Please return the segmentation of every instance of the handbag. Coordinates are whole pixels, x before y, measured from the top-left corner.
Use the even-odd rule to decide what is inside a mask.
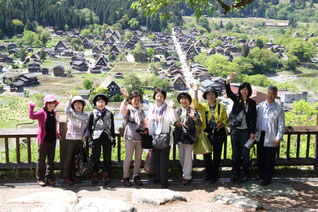
[[[168,133],[162,133],[154,135],[153,139],[152,140],[152,144],[154,148],[159,149],[164,149],[168,147],[169,147],[170,143],[170,132]]]
[[[143,149],[149,149],[153,148],[152,143],[152,137],[153,136],[149,135],[148,128],[140,128],[136,129],[136,131],[140,136],[141,134],[142,141],[141,139],[141,144]]]
[[[211,153],[213,148],[208,138],[207,137],[206,133],[205,133],[202,131],[197,137],[193,147],[193,150],[195,154],[202,154]]]
[[[219,130],[218,132],[216,127],[214,128],[213,128],[212,132],[208,134],[208,138],[211,143],[212,146],[214,146],[218,144],[218,143],[222,143],[224,142],[226,137],[225,128],[223,127],[219,129]]]
[[[225,141],[226,137],[226,135],[225,128],[223,127],[218,130],[220,131],[217,131],[216,125],[215,127],[210,130],[208,130],[208,136],[207,134],[208,139],[210,142],[212,146],[214,146]],[[207,114],[208,114],[207,110],[205,114],[206,118],[206,128],[208,128],[208,119]],[[218,102],[218,115],[220,115],[220,105]]]
[[[152,149],[149,149],[144,163],[144,171],[148,174],[150,175],[153,174],[153,169],[152,154]]]
[[[88,153],[86,147],[85,148],[83,143],[84,142],[82,142],[80,150],[77,154],[75,154],[74,160],[75,172],[77,176],[85,176],[90,175],[93,170],[94,163],[93,165],[93,163],[88,156]]]

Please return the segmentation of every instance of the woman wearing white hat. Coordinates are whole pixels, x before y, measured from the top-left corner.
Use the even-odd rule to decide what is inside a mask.
[[[66,94],[69,101],[65,109],[65,112],[69,119],[67,132],[66,137],[66,143],[67,141],[66,150],[66,154],[64,164],[64,168],[63,175],[65,184],[71,185],[75,182],[79,182],[79,179],[75,175],[75,169],[74,158],[77,153],[81,150],[82,146],[82,142],[84,142],[87,135],[88,114],[84,112],[84,108],[86,104],[85,100],[80,96],[74,96],[72,99],[72,95],[68,92]]]

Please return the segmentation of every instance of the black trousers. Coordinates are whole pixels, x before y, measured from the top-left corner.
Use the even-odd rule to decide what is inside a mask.
[[[212,158],[212,153],[204,154],[203,153],[206,173],[206,178],[209,180],[215,180],[217,179],[219,175],[219,171],[221,160],[221,156],[223,144],[223,142],[218,142],[217,144],[213,146],[213,161]]]
[[[45,141],[44,140],[43,144],[40,144],[38,149],[39,157],[36,169],[36,174],[37,180],[52,179],[53,175],[54,167],[54,161],[55,155],[56,141],[51,142]],[[45,162],[47,157],[47,166]]]
[[[270,182],[273,176],[275,163],[275,158],[277,151],[278,148],[276,147],[264,147],[264,143],[265,133],[263,130],[261,134],[260,140],[257,144],[257,159],[259,170],[259,175],[264,181],[269,182]]]
[[[66,154],[65,158],[64,165],[63,177],[75,176],[75,165],[74,161],[75,159],[75,155],[79,153],[81,151],[82,145],[82,141],[80,140],[67,140],[66,143]]]
[[[100,138],[93,141],[91,159],[94,165],[93,168],[93,172],[98,172],[100,169],[100,158],[102,148],[103,150],[103,172],[111,172],[111,160],[112,146],[111,142],[107,139]]]
[[[153,160],[154,172],[156,180],[160,180],[161,185],[169,183],[168,182],[168,174],[169,162],[170,146],[164,149],[159,149],[153,148],[152,152]]]

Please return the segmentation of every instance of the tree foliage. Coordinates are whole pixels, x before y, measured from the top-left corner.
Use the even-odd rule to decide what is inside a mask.
[[[145,87],[145,83],[142,82],[139,77],[132,73],[130,73],[125,75],[124,76],[124,80],[123,84],[125,89],[126,89],[128,93],[132,92],[133,90],[137,90],[142,94],[144,93]]]

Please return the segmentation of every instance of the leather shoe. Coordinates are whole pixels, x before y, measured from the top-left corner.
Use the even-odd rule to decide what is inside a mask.
[[[238,175],[232,175],[230,180],[233,184],[234,183],[236,182],[240,179]]]
[[[46,182],[42,180],[38,180],[37,182],[41,187],[42,185],[42,187],[46,185]]]
[[[161,188],[167,188],[168,186],[168,184],[166,183],[162,184],[161,183]]]
[[[261,187],[262,186],[266,186],[270,184],[270,181],[267,181],[262,179],[260,182]]]
[[[135,184],[139,186],[143,185],[143,183],[141,181],[139,176],[135,176],[134,179],[133,179]]]
[[[187,180],[189,179],[183,179],[181,182],[182,185],[188,185],[191,181],[191,179]]]
[[[132,185],[129,179],[130,178],[125,178],[123,179],[123,183],[126,187],[130,187]]]
[[[244,182],[248,181],[248,176],[247,178],[244,174],[240,179],[240,183],[244,183]]]
[[[54,184],[55,186],[55,183],[52,179],[48,178],[47,181],[48,184],[53,186]]]

